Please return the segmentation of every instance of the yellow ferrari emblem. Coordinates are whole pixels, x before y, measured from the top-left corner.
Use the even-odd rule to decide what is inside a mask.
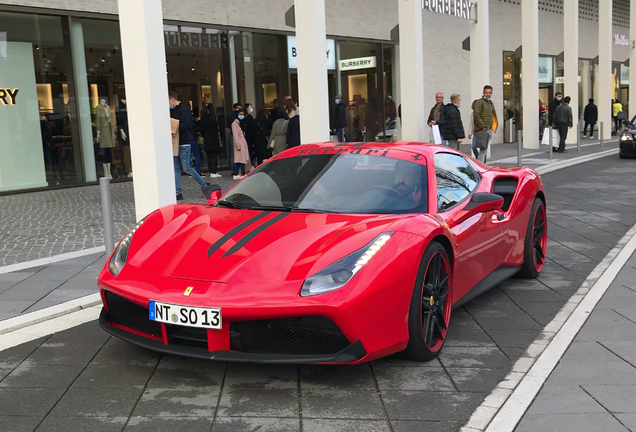
[[[434,298],[432,295],[430,298],[430,306],[433,306],[434,302]]]
[[[187,287],[183,294],[185,296],[189,296],[194,288],[195,287]]]

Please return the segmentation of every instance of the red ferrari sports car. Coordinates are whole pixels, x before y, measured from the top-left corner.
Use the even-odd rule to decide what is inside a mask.
[[[169,205],[152,213],[139,222],[117,246],[97,280],[103,303],[100,325],[111,334],[138,345],[166,353],[219,360],[282,363],[361,363],[401,351],[411,359],[425,361],[435,357],[443,347],[451,321],[451,310],[516,274],[536,278],[544,264],[547,240],[546,197],[540,176],[530,168],[490,167],[447,147],[411,142],[386,143],[325,143],[294,147],[269,159],[221,196],[218,184],[207,187],[208,205],[192,204]]]

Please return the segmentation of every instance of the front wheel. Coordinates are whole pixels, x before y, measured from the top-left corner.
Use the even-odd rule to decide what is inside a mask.
[[[443,347],[449,327],[452,304],[452,270],[448,253],[440,243],[434,241],[428,246],[423,255],[412,296],[408,319],[409,341],[404,353],[410,359],[420,361],[429,361],[436,357]]]
[[[547,244],[547,224],[546,207],[542,200],[537,196],[534,200],[529,220],[525,239],[524,256],[524,262],[521,270],[518,275],[523,278],[536,278],[541,272],[545,264]]]

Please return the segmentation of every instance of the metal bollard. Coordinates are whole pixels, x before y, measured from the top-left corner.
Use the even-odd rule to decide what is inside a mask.
[[[553,134],[552,132],[553,130],[551,126],[548,127],[549,137],[549,159],[551,160],[553,157]]]
[[[522,166],[522,131],[518,131],[518,160],[517,164],[518,166]]]
[[[577,153],[580,153],[581,149],[581,122],[580,119],[577,123],[577,141],[576,139],[577,147]]]
[[[109,254],[114,250],[114,228],[113,211],[111,189],[110,179],[107,177],[100,177],[100,186],[103,222],[104,226],[104,244],[106,253]]]
[[[603,131],[604,127],[604,123],[602,122],[600,122],[600,129],[599,134],[600,144],[600,148],[603,149],[604,139]]]

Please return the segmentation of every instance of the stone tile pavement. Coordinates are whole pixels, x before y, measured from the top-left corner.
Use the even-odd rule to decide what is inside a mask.
[[[517,432],[552,431],[597,432],[636,431],[636,253],[629,260],[597,305],[561,360],[548,379],[516,429]]]
[[[232,364],[201,362],[149,352],[109,337],[93,322],[0,352],[0,431],[170,430],[186,427],[196,431],[359,431],[458,431],[494,386],[510,371],[512,365],[616,242],[636,221],[636,162],[612,156],[543,175],[548,197],[549,238],[548,261],[538,280],[509,280],[453,312],[451,328],[445,348],[437,360],[423,364],[403,360],[396,356],[354,367]]]

